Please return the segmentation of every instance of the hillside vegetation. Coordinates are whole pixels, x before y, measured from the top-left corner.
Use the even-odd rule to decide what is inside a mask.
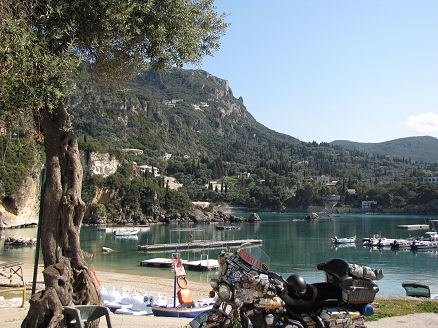
[[[181,213],[190,209],[190,201],[208,201],[214,204],[224,203],[255,208],[304,210],[313,205],[321,206],[327,209],[361,207],[363,200],[375,200],[374,208],[404,209],[411,212],[438,212],[438,185],[421,184],[423,177],[438,175],[438,165],[407,156],[386,156],[356,149],[349,150],[326,143],[304,143],[293,137],[278,133],[258,123],[246,109],[243,100],[234,97],[228,82],[201,70],[168,69],[159,73],[149,70],[138,72],[132,81],[102,81],[91,79],[86,70],[72,81],[74,88],[69,97],[70,111],[75,130],[79,137],[80,147],[86,153],[93,151],[108,152],[122,163],[116,174],[105,178],[97,176],[84,176],[83,199],[90,204],[88,216],[112,218],[128,217],[138,220],[167,213]],[[5,165],[16,160],[4,142],[1,149],[4,160],[1,174],[5,177],[10,167]],[[149,165],[159,169],[160,177],[132,170],[134,164]],[[171,176],[184,185],[176,191],[169,187],[163,176]],[[2,192],[13,191],[13,183],[3,179]],[[10,139],[15,142],[12,126]],[[287,119],[293,124],[293,117]]]
[[[170,69],[159,73],[149,70],[138,72],[133,81],[117,81],[107,82],[90,80],[86,73],[76,79],[76,90],[69,96],[73,122],[83,148],[110,151],[123,160],[158,167],[162,175],[173,176],[184,186],[178,190],[193,200],[277,209],[304,209],[311,205],[326,206],[350,206],[361,207],[361,200],[377,200],[377,207],[402,208],[408,205],[425,205],[438,198],[438,193],[435,186],[420,184],[422,177],[436,175],[438,171],[437,163],[418,163],[407,155],[390,157],[356,150],[347,150],[325,143],[304,143],[290,136],[278,133],[258,123],[245,108],[242,98],[235,98],[227,82],[200,70]],[[120,151],[127,148],[141,149],[143,154]],[[239,179],[239,173],[250,172],[249,178]],[[334,202],[328,201],[332,195],[339,195],[340,199]],[[321,175],[338,184],[328,185]],[[167,159],[162,158],[166,153],[173,155]],[[348,193],[347,189],[355,189],[355,194]],[[159,185],[164,183],[150,176]],[[293,123],[293,117],[288,119]]]
[[[379,143],[362,143],[343,140],[337,140],[330,143],[330,145],[344,149],[351,150],[357,150],[376,155],[388,156],[395,158],[402,158],[409,159],[409,161],[437,163],[438,161],[438,139],[430,136],[420,136],[418,137],[407,137]]]

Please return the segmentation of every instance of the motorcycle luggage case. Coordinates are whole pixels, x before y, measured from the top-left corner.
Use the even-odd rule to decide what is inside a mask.
[[[370,280],[360,279],[353,279],[351,285],[347,287],[342,288],[342,299],[345,303],[350,304],[367,304],[373,302],[376,294],[379,290],[378,286],[374,282]]]
[[[352,311],[347,311],[342,309],[332,308],[327,308],[322,310],[321,316],[327,328],[340,328],[349,327],[360,328],[365,327],[364,320],[363,316],[358,312]]]

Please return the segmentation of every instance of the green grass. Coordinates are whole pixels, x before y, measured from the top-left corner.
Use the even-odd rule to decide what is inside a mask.
[[[438,301],[434,300],[427,299],[410,300],[405,300],[396,299],[392,300],[377,300],[372,304],[376,312],[373,316],[366,317],[366,321],[373,321],[378,320],[382,318],[388,317],[401,316],[409,314],[420,313],[428,313],[426,312],[438,313]]]

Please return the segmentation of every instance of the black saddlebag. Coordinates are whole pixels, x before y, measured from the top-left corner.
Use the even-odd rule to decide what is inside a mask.
[[[327,282],[341,289],[342,293],[342,301],[348,304],[365,304],[372,303],[379,288],[372,280],[353,277],[349,274],[349,263],[341,259],[334,259],[324,263],[322,263],[317,266],[319,270],[324,270],[326,274],[326,278]]]

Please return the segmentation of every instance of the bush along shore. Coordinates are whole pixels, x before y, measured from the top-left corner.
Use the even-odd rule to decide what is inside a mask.
[[[228,223],[251,222],[260,221],[261,219],[257,213],[253,213],[247,218],[235,215],[216,209],[209,211],[204,211],[199,209],[195,209],[191,211],[181,214],[176,212],[172,213],[155,213],[149,216],[137,215],[122,215],[116,218],[108,218],[103,216],[91,217],[84,221],[84,223],[93,224],[101,224],[140,225],[155,223],[173,224],[184,223]]]

